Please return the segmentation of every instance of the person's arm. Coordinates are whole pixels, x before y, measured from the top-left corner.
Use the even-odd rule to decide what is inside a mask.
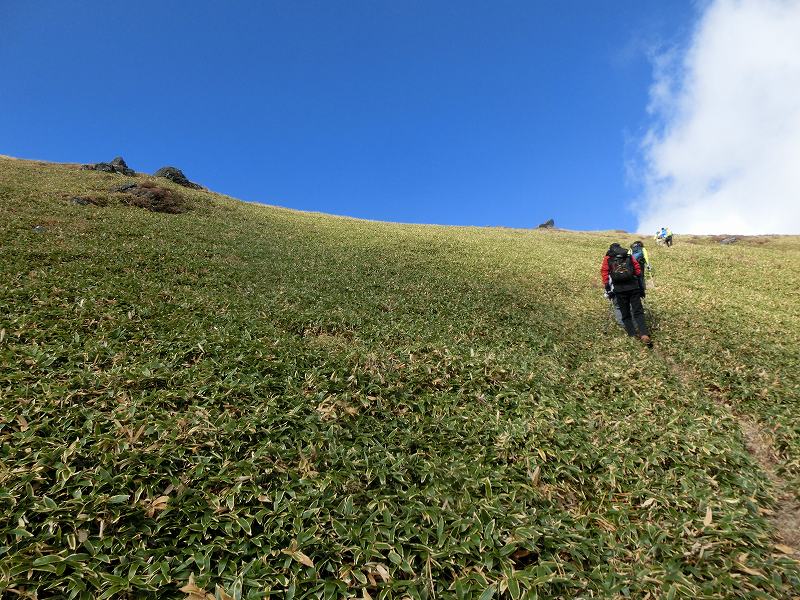
[[[603,285],[607,288],[609,283],[608,256],[604,256],[601,268],[601,276]]]

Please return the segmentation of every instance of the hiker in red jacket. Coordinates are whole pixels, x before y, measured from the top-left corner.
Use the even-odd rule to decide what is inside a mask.
[[[649,346],[651,341],[645,320],[641,299],[645,297],[645,290],[643,272],[638,262],[628,252],[626,248],[621,247],[618,243],[614,243],[610,247],[603,259],[601,270],[602,281],[609,298],[615,299],[622,316],[622,324],[629,336],[636,336],[638,331],[641,341]]]

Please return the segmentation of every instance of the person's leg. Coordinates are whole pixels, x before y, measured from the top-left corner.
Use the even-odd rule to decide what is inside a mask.
[[[633,294],[630,298],[630,307],[632,312],[632,316],[640,335],[643,336],[649,336],[649,331],[646,324],[645,319],[643,306],[639,294]]]
[[[622,314],[617,304],[616,297],[611,299],[612,308],[616,322],[621,326],[623,326]]]
[[[633,323],[631,311],[631,294],[628,293],[622,294],[617,293],[615,297],[616,302],[621,314],[622,320],[622,324],[626,332],[630,336],[635,336],[636,332]]]

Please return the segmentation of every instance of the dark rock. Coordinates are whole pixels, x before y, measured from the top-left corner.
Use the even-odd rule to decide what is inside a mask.
[[[734,236],[730,237],[728,237],[721,240],[720,241],[719,243],[723,245],[727,245],[736,243],[738,240],[738,238]]]
[[[130,182],[116,187],[110,189],[110,191],[115,192],[125,192],[138,186],[135,182]]]
[[[81,165],[81,170],[91,170],[114,173],[118,173],[129,176],[134,176],[136,175],[135,171],[129,168],[122,157],[117,156],[109,163],[100,162],[100,163]]]
[[[105,207],[108,203],[108,198],[101,196],[89,195],[91,196],[76,196],[71,198],[71,203],[76,205],[83,206],[91,205]]]
[[[555,223],[553,219],[550,219],[546,221],[546,222],[539,225],[538,228],[547,228],[545,229],[553,228],[555,227]]]
[[[157,177],[162,177],[180,185],[194,189],[202,189],[201,185],[191,182],[180,169],[171,166],[167,166],[160,169],[153,174]]]

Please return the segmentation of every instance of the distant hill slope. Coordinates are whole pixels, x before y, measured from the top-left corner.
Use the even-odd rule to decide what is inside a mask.
[[[678,238],[672,249],[649,247],[656,275],[646,300],[657,346],[652,352],[625,337],[612,321],[597,280],[601,257],[611,241],[632,242],[633,235],[405,225],[361,221],[257,205],[143,176],[131,178],[61,165],[0,158],[0,585],[20,597],[130,598],[226,597],[367,598],[790,597],[800,586],[797,563],[791,560],[796,502],[788,491],[800,487],[800,237],[762,238],[723,247],[709,238]],[[162,186],[177,195],[187,213],[165,215],[134,206],[130,194],[108,191],[129,181]]]

